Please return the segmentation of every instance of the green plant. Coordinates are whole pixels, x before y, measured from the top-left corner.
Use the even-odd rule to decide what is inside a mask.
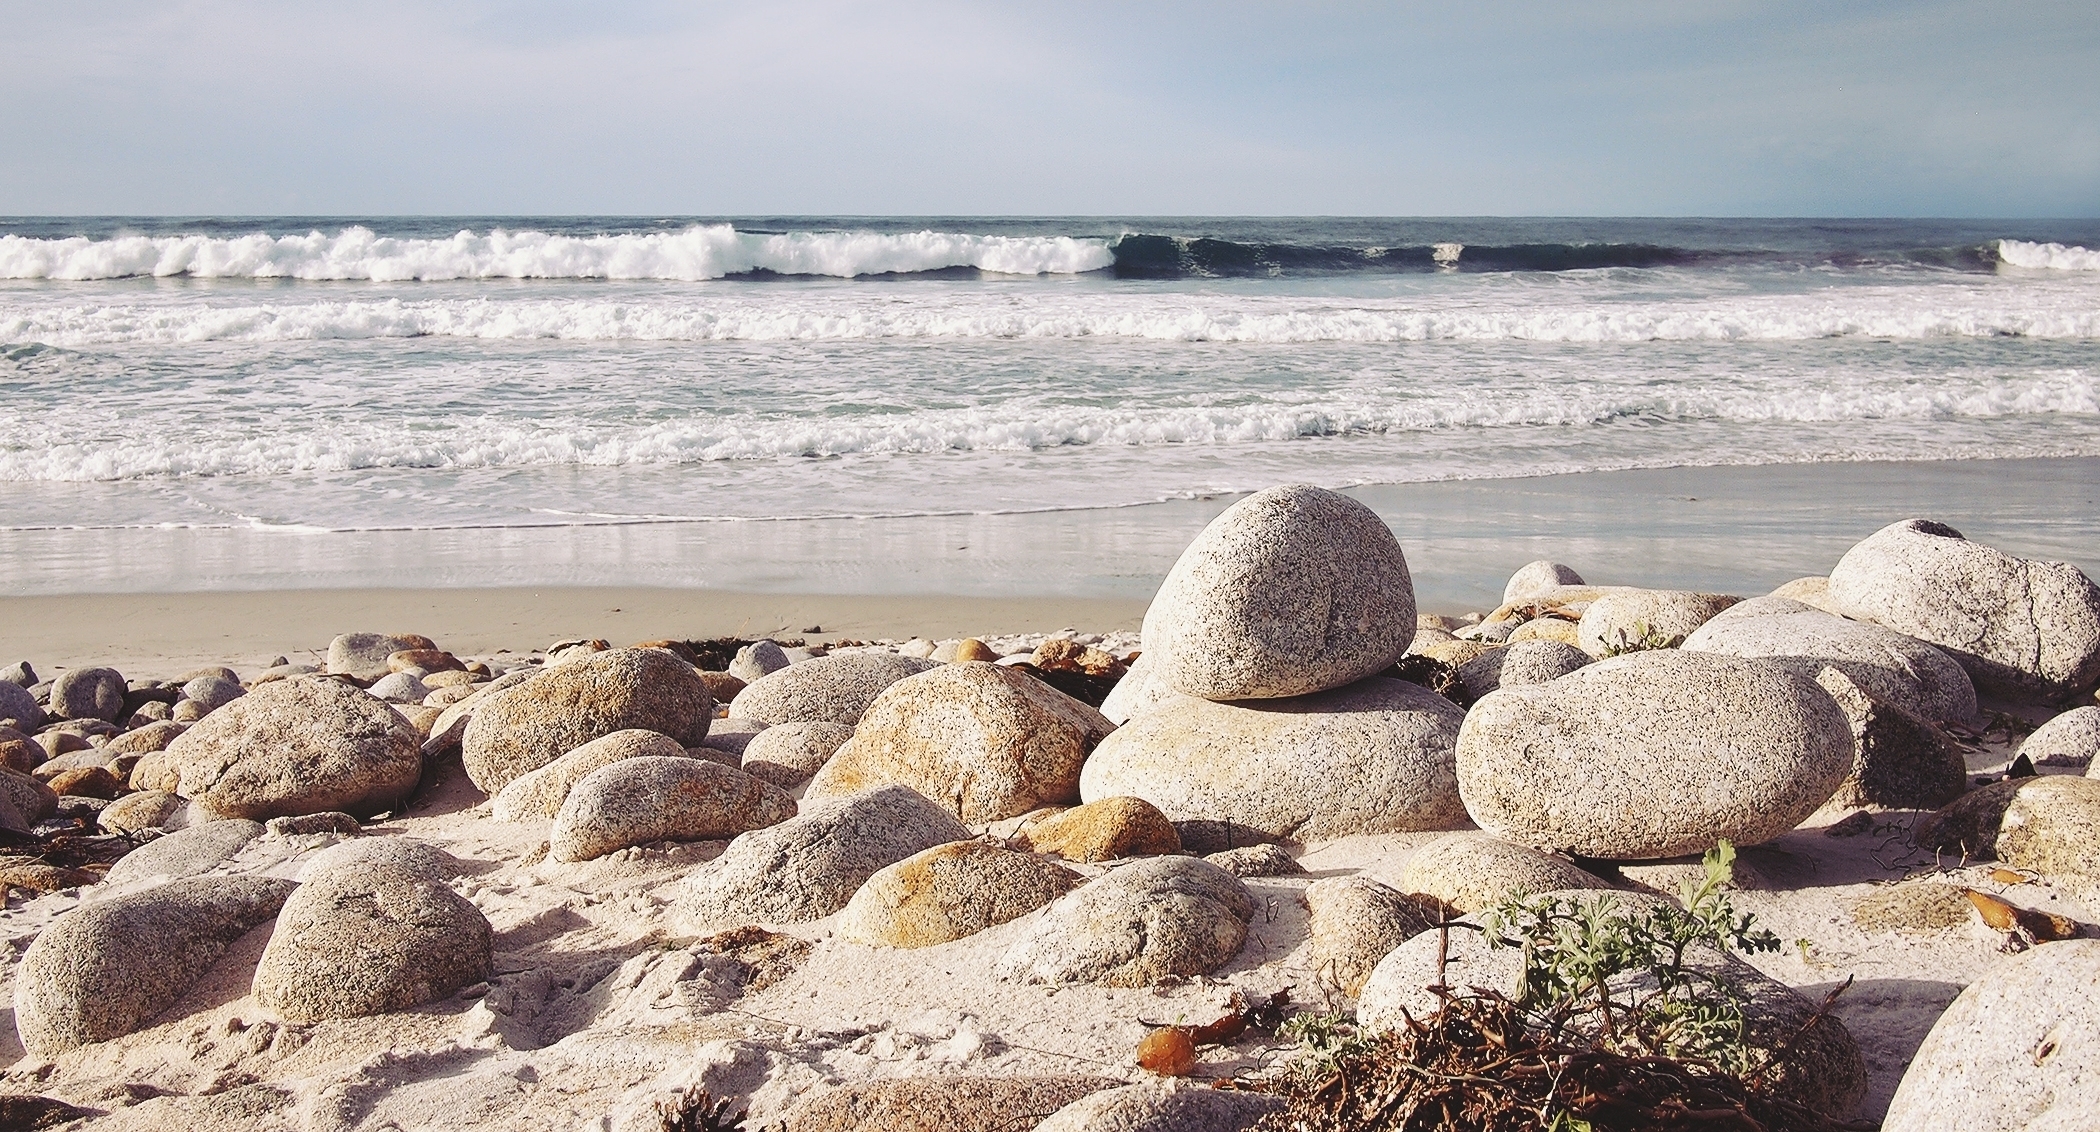
[[[1619,630],[1614,639],[1604,643],[1604,655],[1607,658],[1636,652],[1678,648],[1686,638],[1682,635],[1668,635],[1642,621],[1636,621],[1631,637],[1624,629]]]

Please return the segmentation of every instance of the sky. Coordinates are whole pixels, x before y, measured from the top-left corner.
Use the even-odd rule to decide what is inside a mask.
[[[0,214],[254,215],[1503,215],[2100,216],[2100,12],[2091,0],[1934,3],[1318,3],[628,2],[95,2],[0,1]]]

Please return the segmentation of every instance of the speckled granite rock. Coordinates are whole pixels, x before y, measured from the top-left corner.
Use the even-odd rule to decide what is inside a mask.
[[[355,688],[332,680],[297,679],[269,683],[211,713],[171,742],[157,760],[176,781],[173,790],[220,817],[265,818],[324,811],[370,814],[396,807],[416,787],[423,765],[415,729],[388,705]],[[134,785],[157,787],[163,784],[137,781],[147,761],[134,768]]]
[[[590,772],[575,783],[554,820],[550,833],[550,858],[566,862],[589,860],[626,847],[664,840],[719,840],[782,822],[796,813],[796,800],[778,788],[722,764],[683,756],[642,756],[620,760]]]
[[[1158,857],[1135,860],[1091,881],[1051,905],[1000,959],[997,969],[1002,977],[1025,983],[1089,983],[1128,987],[1152,985],[1164,977],[1208,974],[1231,960],[1243,945],[1255,905],[1244,885],[1229,873],[1205,861],[1184,857]]]
[[[923,947],[959,939],[1034,911],[1077,886],[1083,877],[1037,854],[1003,848],[980,841],[960,841],[930,848],[875,872],[858,890],[841,913],[836,930],[842,938],[866,944],[906,948]]]
[[[1409,858],[1401,881],[1405,891],[1429,896],[1464,914],[1494,906],[1511,895],[1582,889],[1605,889],[1612,886],[1568,860],[1482,833],[1462,832],[1442,837],[1416,850]]]
[[[777,725],[794,722],[827,722],[854,726],[880,693],[899,680],[938,667],[937,662],[885,653],[856,653],[813,658],[778,670],[753,681],[730,703],[730,715]]]
[[[475,709],[461,739],[462,762],[472,783],[492,795],[519,776],[544,766],[589,741],[627,728],[657,731],[690,748],[704,742],[714,713],[714,702],[696,669],[671,653],[655,649],[615,649],[588,654],[495,695]]]

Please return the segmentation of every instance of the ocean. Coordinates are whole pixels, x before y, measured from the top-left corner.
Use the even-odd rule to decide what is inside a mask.
[[[169,545],[164,532],[499,532],[434,537],[532,559],[516,531],[562,529],[561,547],[608,539],[610,528],[677,527],[719,544],[736,521],[992,516],[1158,506],[1293,481],[1343,488],[1633,469],[2100,456],[2100,221],[1143,218],[0,218],[0,536],[19,553],[9,592],[50,590],[41,574],[91,563],[100,585],[124,585],[108,548]],[[162,542],[128,542],[117,531],[162,531]]]

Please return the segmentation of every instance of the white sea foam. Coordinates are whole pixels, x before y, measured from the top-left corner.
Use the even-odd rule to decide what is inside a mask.
[[[2081,246],[2002,239],[1998,243],[1999,257],[2002,262],[2021,268],[2073,271],[2100,271],[2100,253]]]
[[[0,279],[97,280],[140,276],[374,281],[573,278],[704,280],[761,270],[783,274],[848,277],[969,267],[1002,274],[1070,274],[1103,269],[1113,262],[1106,240],[1064,237],[1014,237],[935,232],[888,234],[861,231],[761,234],[738,232],[728,225],[695,226],[675,232],[577,237],[533,231],[462,231],[448,239],[380,237],[365,227],[273,237],[262,233],[230,238],[195,236],[38,239],[0,235]]]

